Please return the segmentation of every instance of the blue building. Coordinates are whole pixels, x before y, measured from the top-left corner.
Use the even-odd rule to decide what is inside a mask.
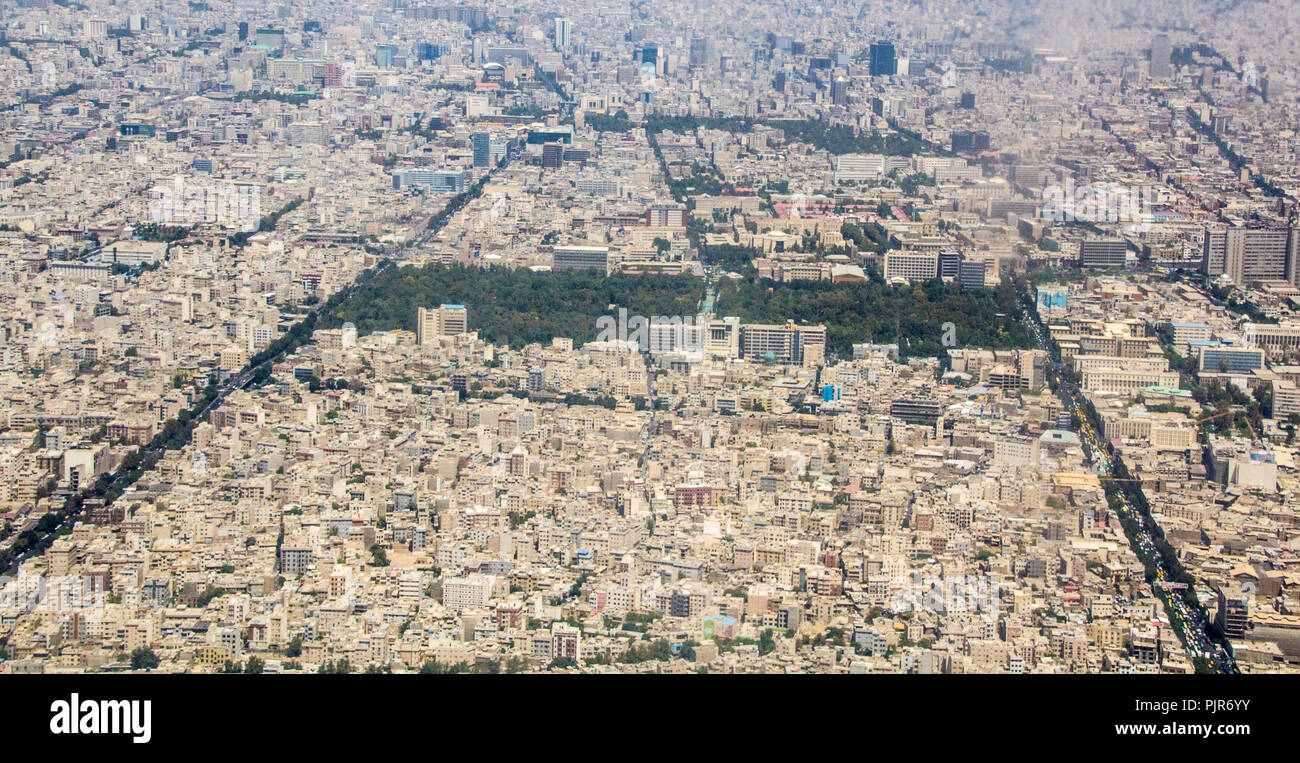
[[[1203,347],[1200,351],[1198,371],[1204,373],[1248,373],[1265,367],[1265,351],[1257,348],[1234,347],[1226,345],[1211,347]]]
[[[485,168],[491,166],[491,147],[492,145],[491,134],[486,132],[477,132],[472,135],[473,161],[473,166],[477,168]]]
[[[897,74],[897,61],[894,47],[892,43],[885,41],[881,41],[870,45],[869,50],[869,72],[871,76],[893,75]]]

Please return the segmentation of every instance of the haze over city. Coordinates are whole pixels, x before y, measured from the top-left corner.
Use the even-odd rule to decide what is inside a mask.
[[[1300,57],[1293,1],[581,2],[14,0],[0,17],[0,673],[1276,674],[1300,672],[1300,227]],[[1168,712],[1173,697],[1143,697],[1136,710]]]

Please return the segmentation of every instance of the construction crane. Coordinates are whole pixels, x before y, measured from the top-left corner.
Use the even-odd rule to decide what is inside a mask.
[[[1207,421],[1223,417],[1226,416],[1234,415],[1238,412],[1234,410],[1230,410],[1209,416],[1203,417],[1194,421],[1195,426]]]
[[[1234,416],[1240,412],[1236,410],[1229,410],[1216,414],[1200,418],[1193,423],[1199,425],[1204,422],[1227,416]],[[1244,421],[1252,440],[1257,440],[1259,438],[1253,426],[1250,422],[1249,417],[1244,417]]]

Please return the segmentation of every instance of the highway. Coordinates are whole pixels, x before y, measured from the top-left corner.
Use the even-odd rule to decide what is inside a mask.
[[[1207,634],[1208,617],[1202,607],[1191,605],[1181,589],[1165,587],[1173,578],[1139,509],[1133,506],[1126,491],[1114,490],[1117,500],[1116,509],[1122,519],[1131,519],[1138,529],[1136,535],[1129,539],[1136,554],[1155,570],[1154,592],[1167,605],[1172,621],[1170,625],[1183,643],[1190,659],[1195,663],[1198,659],[1208,663],[1212,672],[1221,674],[1236,673],[1237,669],[1234,661],[1221,644],[1211,641]],[[1022,318],[1033,332],[1040,347],[1050,353],[1049,377],[1064,406],[1073,412],[1080,424],[1078,435],[1099,479],[1114,478],[1114,463],[1103,441],[1090,422],[1079,390],[1062,376],[1059,362],[1052,356],[1050,342],[1040,322],[1022,305]],[[1140,484],[1133,488],[1141,493]]]

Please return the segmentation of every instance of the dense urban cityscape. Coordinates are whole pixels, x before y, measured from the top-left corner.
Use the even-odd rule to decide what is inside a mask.
[[[332,0],[13,0],[0,18],[0,673],[443,673],[1300,674],[1300,83],[1300,9],[1288,1],[830,0],[823,2]]]

